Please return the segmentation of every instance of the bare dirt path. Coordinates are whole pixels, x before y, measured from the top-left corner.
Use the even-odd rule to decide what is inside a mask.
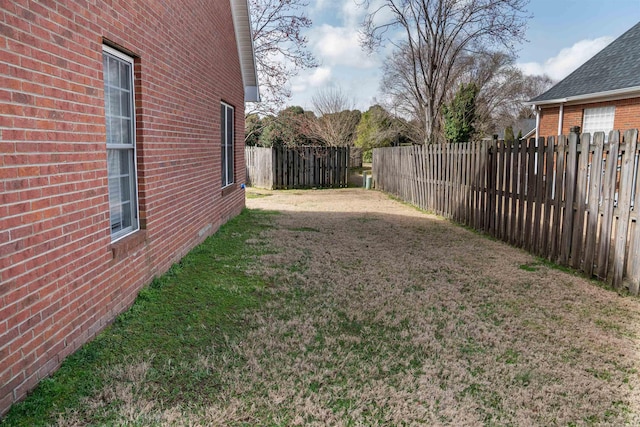
[[[550,267],[523,252],[397,202],[378,192],[358,189],[274,192],[249,188],[247,204],[249,208],[281,211],[274,219],[275,227],[247,244],[258,244],[265,239],[278,252],[264,255],[258,273],[269,278],[274,294],[287,296],[273,299],[260,313],[252,313],[247,321],[255,325],[238,349],[249,366],[228,371],[229,381],[235,385],[230,395],[244,395],[251,404],[234,401],[224,412],[287,425],[640,425],[640,300],[622,297],[583,278]]]

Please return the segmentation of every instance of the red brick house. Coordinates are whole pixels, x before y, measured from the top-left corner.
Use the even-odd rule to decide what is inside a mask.
[[[0,10],[0,415],[61,364],[64,358],[90,339],[132,303],[140,288],[162,273],[244,207],[244,101],[258,101],[255,67],[246,0],[160,2],[149,0],[7,0]]]
[[[546,92],[528,102],[535,107],[537,114],[537,135],[546,137],[553,135],[568,134],[571,127],[578,126],[585,132],[592,133],[596,131],[625,130],[640,127],[640,23],[638,23],[568,76]]]

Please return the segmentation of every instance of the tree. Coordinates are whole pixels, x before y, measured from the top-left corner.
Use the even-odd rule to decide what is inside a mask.
[[[260,141],[261,137],[264,127],[261,118],[256,114],[249,114],[245,119],[245,145],[250,146],[255,146],[260,145]]]
[[[475,132],[476,108],[476,99],[478,92],[478,88],[473,82],[467,85],[462,84],[451,102],[443,106],[443,114],[445,125],[445,137],[447,141],[456,143],[461,142],[469,142]]]
[[[276,116],[267,116],[262,119],[263,125],[263,130],[260,137],[259,145],[267,147],[278,146],[296,147],[309,144],[310,142],[307,136],[308,132],[305,127],[307,123],[314,114],[306,112],[300,106],[292,106],[280,111]]]
[[[479,86],[479,92],[476,104],[478,117],[476,129],[480,134],[489,135],[503,129],[519,119],[533,117],[533,111],[523,103],[546,90],[554,84],[548,76],[526,76],[516,66],[513,56],[497,53],[482,55],[476,55],[477,64],[474,68],[477,72],[468,79]]]
[[[301,10],[308,6],[308,2],[301,0],[249,0],[256,65],[262,103],[252,103],[247,106],[247,113],[275,114],[284,104],[291,94],[288,85],[289,80],[301,70],[316,67],[317,63],[313,55],[306,50],[308,41],[302,34],[303,30],[311,27],[312,22]]]
[[[348,146],[352,145],[356,134],[356,128],[360,120],[361,112],[357,110],[353,110],[353,101],[348,98],[340,88],[327,88],[319,91],[312,98],[312,104],[318,116],[307,121],[307,128],[309,132],[309,136],[320,144],[330,146]]]
[[[511,125],[510,125],[505,128],[504,136],[504,140],[507,142],[512,142],[515,140],[513,128]]]
[[[461,62],[483,46],[485,50],[490,47],[513,50],[515,43],[524,39],[526,17],[524,8],[529,0],[380,0],[366,18],[363,24],[365,46],[372,50],[380,46],[386,39],[397,45],[395,56],[405,63],[395,69],[410,88],[406,95],[415,110],[422,114],[425,142],[433,142],[440,139],[441,110],[456,83],[457,73],[463,69]],[[391,38],[397,34],[396,29],[400,29],[404,35],[402,41],[398,43]],[[366,0],[365,5],[370,7],[373,0]]]
[[[392,130],[392,118],[388,112],[379,105],[374,105],[368,109],[365,113],[363,113],[356,129],[356,139],[354,143],[355,146],[363,149],[363,151],[368,151],[373,148],[390,146],[396,133]]]

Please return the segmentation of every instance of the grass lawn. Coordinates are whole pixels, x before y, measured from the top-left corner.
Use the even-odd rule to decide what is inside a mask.
[[[246,270],[268,249],[264,241],[250,246],[244,243],[269,227],[273,213],[244,210],[242,214],[225,225],[213,236],[193,250],[167,273],[142,290],[133,306],[95,339],[66,360],[63,365],[51,378],[45,379],[25,401],[13,406],[1,425],[32,426],[57,424],[62,425],[150,425],[164,422],[162,416],[155,415],[156,411],[194,410],[215,400],[224,384],[220,367],[228,368],[246,363],[236,350],[237,343],[247,332],[242,312],[263,305],[265,282],[256,275],[247,274]]]
[[[259,426],[482,425],[640,425],[640,299],[620,296],[570,272],[558,270],[528,254],[393,201],[379,192],[356,189],[282,192],[248,190],[247,209],[142,292],[133,307],[93,341],[72,356],[24,402],[15,406],[1,425]]]

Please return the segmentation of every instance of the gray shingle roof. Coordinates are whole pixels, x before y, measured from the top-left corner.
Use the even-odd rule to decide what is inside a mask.
[[[640,86],[640,22],[639,22],[568,76],[546,92],[532,99],[532,103],[603,92]]]

